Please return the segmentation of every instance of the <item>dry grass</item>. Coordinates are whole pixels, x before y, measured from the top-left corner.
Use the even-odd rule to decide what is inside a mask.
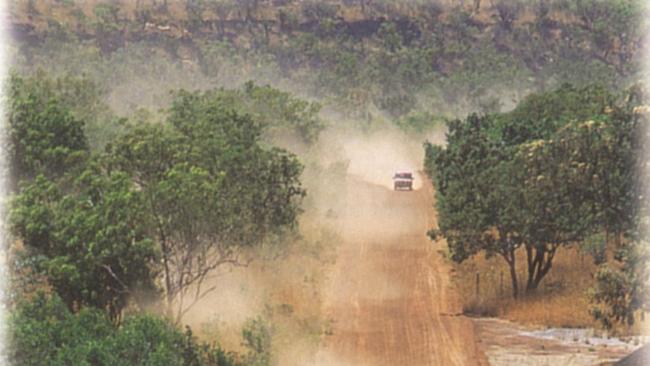
[[[591,327],[598,326],[589,313],[590,304],[587,292],[593,283],[593,275],[597,269],[589,255],[580,253],[576,248],[561,248],[554,261],[553,267],[535,292],[530,294],[523,293],[518,300],[512,299],[512,289],[507,265],[500,257],[486,258],[478,256],[453,267],[453,280],[462,300],[463,309],[466,313],[482,316],[496,316],[529,325],[556,327]],[[520,288],[525,287],[526,275],[525,251],[518,252],[517,270]],[[476,273],[480,273],[479,293],[476,292]]]

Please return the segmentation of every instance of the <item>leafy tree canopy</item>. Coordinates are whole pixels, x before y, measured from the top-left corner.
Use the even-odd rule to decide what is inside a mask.
[[[215,98],[215,92],[195,93],[181,91],[169,111],[169,119],[162,125],[145,125],[135,127],[108,147],[107,160],[111,169],[127,172],[141,189],[145,206],[142,213],[150,224],[147,230],[161,248],[163,281],[169,316],[179,320],[187,310],[214,287],[202,287],[204,279],[215,269],[224,265],[243,265],[247,263],[245,249],[265,243],[277,243],[277,239],[295,224],[299,209],[300,198],[304,195],[299,179],[303,167],[295,156],[281,149],[268,147],[261,141],[265,124],[250,116],[239,114],[222,98]],[[172,306],[177,311],[172,315]]]
[[[558,89],[552,92],[532,94],[520,102],[514,110],[498,117],[494,133],[507,144],[520,144],[524,142],[540,139],[547,139],[557,130],[573,120],[584,121],[605,114],[606,110],[610,109],[617,98],[611,92],[601,85],[590,85],[583,87],[575,87],[569,84],[564,84]]]
[[[617,245],[630,240],[638,219],[639,182],[636,156],[640,155],[641,147],[637,138],[641,127],[633,110],[638,101],[633,90],[619,97],[598,86],[577,89],[567,85],[556,91],[528,97],[511,113],[469,117],[464,121],[452,121],[448,124],[447,147],[426,145],[426,167],[436,187],[439,228],[431,232],[433,237],[440,235],[446,238],[454,260],[461,261],[480,252],[501,255],[510,267],[514,297],[518,293],[514,252],[520,247],[525,249],[528,274],[526,289],[532,292],[551,268],[553,259],[560,247],[576,243],[599,232],[603,233],[607,241]]]
[[[259,86],[250,81],[240,89],[217,89],[200,95],[184,92],[180,92],[175,102],[176,106],[172,108],[174,123],[178,123],[178,118],[184,118],[187,113],[200,112],[196,109],[179,111],[188,107],[188,102],[197,103],[191,108],[202,108],[209,105],[213,108],[220,108],[235,111],[240,114],[249,114],[257,125],[252,129],[250,133],[262,133],[271,138],[280,136],[284,134],[292,134],[298,137],[308,144],[315,142],[324,127],[324,123],[318,115],[321,107],[318,103],[305,101],[294,96],[289,93],[281,91],[270,86]]]
[[[156,365],[219,366],[240,365],[236,355],[223,351],[220,347],[199,343],[188,329],[185,334],[161,318],[145,314],[128,316],[120,326],[113,325],[101,310],[90,308],[84,308],[73,314],[57,296],[51,296],[40,293],[33,300],[21,304],[9,317],[9,328],[11,332],[9,347],[9,360],[12,364],[29,366],[34,365],[113,365],[117,366],[138,365]]]
[[[12,175],[16,181],[27,178],[31,178],[41,173],[50,176],[56,176],[70,167],[89,149],[84,131],[84,122],[73,115],[69,107],[62,103],[62,97],[47,88],[42,88],[39,82],[12,74],[9,81],[9,154],[11,165]]]
[[[122,311],[135,291],[154,289],[154,273],[151,269],[157,255],[153,242],[146,234],[142,215],[143,205],[142,194],[136,190],[125,173],[105,173],[97,163],[92,162],[72,179],[70,191],[64,191],[54,182],[41,175],[32,183],[23,188],[13,204],[11,219],[13,229],[36,259],[36,269],[47,276],[48,281],[70,309],[76,309],[82,306],[94,306],[107,311],[112,320],[119,321]]]

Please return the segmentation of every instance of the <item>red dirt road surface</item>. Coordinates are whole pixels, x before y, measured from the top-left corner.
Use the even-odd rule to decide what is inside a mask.
[[[438,252],[439,248],[426,237],[426,232],[435,222],[430,184],[426,183],[419,190],[396,192],[389,188],[390,182],[384,187],[351,178],[346,192],[347,206],[339,215],[338,219],[342,229],[343,239],[327,293],[326,307],[328,317],[332,319],[331,330],[317,356],[317,365],[410,365],[487,365],[477,346],[473,321],[461,315],[457,299],[449,286],[449,268]]]

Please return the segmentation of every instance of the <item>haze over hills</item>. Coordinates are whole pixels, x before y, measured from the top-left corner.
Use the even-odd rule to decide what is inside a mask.
[[[525,0],[441,1],[261,1],[257,0],[237,1],[47,1],[31,0],[11,3],[11,22],[17,67],[28,69],[42,68],[58,73],[70,72],[86,74],[107,87],[113,106],[133,110],[134,99],[154,105],[167,90],[180,87],[203,88],[218,85],[234,86],[249,79],[278,86],[322,101],[340,110],[370,119],[378,114],[396,118],[428,112],[444,116],[462,116],[470,111],[493,111],[512,108],[522,97],[534,91],[550,90],[566,82],[579,86],[595,82],[611,87],[627,86],[638,75],[642,35],[640,1]]]

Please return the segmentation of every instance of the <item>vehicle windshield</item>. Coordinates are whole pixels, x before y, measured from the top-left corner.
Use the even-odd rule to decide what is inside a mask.
[[[413,173],[396,173],[394,177],[394,179],[413,179],[412,174]]]

